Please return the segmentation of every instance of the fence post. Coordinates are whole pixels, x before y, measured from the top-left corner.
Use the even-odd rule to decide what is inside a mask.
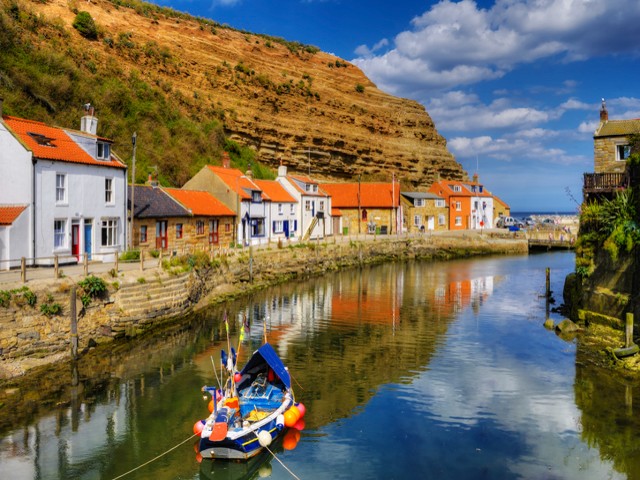
[[[634,314],[630,312],[626,313],[625,337],[625,347],[630,347],[633,343],[633,334],[634,318]]]
[[[142,250],[140,250],[140,270],[143,271],[144,269],[144,251]]]
[[[54,255],[54,278],[57,279],[59,278],[59,260],[58,255]]]
[[[117,251],[115,254],[115,266],[114,264],[115,273],[118,274],[119,270],[119,255]]]
[[[21,279],[22,283],[26,283],[26,261],[25,257],[21,257]]]
[[[76,304],[76,288],[74,284],[70,290],[70,318],[71,323],[70,327],[71,341],[71,350],[72,358],[75,359],[77,358],[78,348],[77,319]]]
[[[161,247],[159,254],[158,261],[158,266],[159,268],[162,264],[163,255],[163,251]]]
[[[88,276],[88,254],[85,252],[83,255],[84,272],[84,276]]]

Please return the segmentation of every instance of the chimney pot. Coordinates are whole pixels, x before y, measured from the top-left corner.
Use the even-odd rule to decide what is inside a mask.
[[[602,100],[602,104],[600,112],[600,121],[603,122],[609,121],[608,120],[608,112],[606,108],[606,103],[604,97]]]

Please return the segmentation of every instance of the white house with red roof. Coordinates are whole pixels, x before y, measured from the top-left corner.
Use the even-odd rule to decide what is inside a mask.
[[[29,253],[29,243],[24,240],[29,238],[29,226],[27,210],[28,205],[0,205],[0,270],[9,269],[20,265],[22,257],[28,258]]]
[[[449,208],[449,230],[477,229],[492,228],[494,223],[493,215],[494,209],[493,197],[478,180],[478,175],[474,175],[473,181],[469,182],[450,180],[440,180],[432,184],[429,191],[445,199],[446,203]]]
[[[265,204],[267,207],[267,221],[269,225],[270,240],[278,240],[293,239],[299,236],[298,204],[293,196],[278,182],[274,180],[259,180],[257,179],[253,181],[262,189],[263,195],[269,201]]]
[[[0,121],[0,206],[21,205],[27,206],[17,220],[20,229],[24,229],[22,217],[26,215],[28,227],[19,240],[28,246],[20,252],[16,250],[9,252],[13,260],[18,253],[28,259],[30,264],[52,264],[56,255],[61,263],[79,262],[85,252],[90,260],[111,261],[126,245],[126,222],[127,168],[111,151],[112,141],[96,135],[97,121],[92,109],[87,109],[81,120],[81,131],[50,126],[41,122],[2,115]],[[0,253],[1,259],[6,253]],[[10,243],[15,244],[12,237]]]
[[[276,181],[282,185],[290,195],[294,198],[298,205],[298,216],[300,228],[300,240],[303,241],[310,239],[319,239],[333,234],[333,223],[331,219],[331,196],[320,188],[319,183],[307,176],[295,175],[288,175],[286,166],[280,165],[278,169],[278,176]]]

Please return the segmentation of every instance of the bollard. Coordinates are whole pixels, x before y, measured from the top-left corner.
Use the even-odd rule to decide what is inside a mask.
[[[26,283],[26,261],[25,257],[21,257],[21,279],[22,283]]]
[[[144,251],[142,250],[140,250],[140,270],[143,271],[144,269]]]
[[[630,347],[633,343],[633,335],[634,317],[633,313],[628,312],[626,314],[625,337],[625,347]]]
[[[71,350],[72,358],[77,359],[78,349],[77,319],[76,304],[76,289],[75,285],[71,286],[70,293],[70,318],[71,324],[70,328],[71,340]]]
[[[85,252],[83,256],[84,274],[85,277],[88,276],[88,254]]]
[[[546,269],[546,291],[545,289],[546,294],[546,298],[550,298],[551,294],[550,287],[550,269],[548,266]]]
[[[59,260],[58,255],[54,255],[54,278],[57,279],[59,278]]]
[[[115,254],[115,260],[114,269],[116,274],[118,274],[119,270],[119,256],[117,251]]]

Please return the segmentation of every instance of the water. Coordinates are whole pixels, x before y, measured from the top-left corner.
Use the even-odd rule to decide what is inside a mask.
[[[0,423],[0,477],[16,479],[114,479],[160,455],[158,459],[121,478],[130,479],[185,479],[294,478],[287,469],[302,479],[599,479],[638,478],[639,421],[633,413],[633,385],[583,363],[578,341],[562,340],[542,327],[547,311],[544,299],[545,267],[551,267],[554,296],[560,302],[564,276],[574,268],[571,251],[539,255],[496,257],[439,263],[388,264],[273,288],[246,300],[225,306],[230,320],[232,345],[237,345],[239,322],[246,318],[251,326],[245,343],[239,349],[240,363],[260,344],[266,321],[267,335],[291,371],[297,398],[307,406],[306,425],[297,442],[293,436],[272,448],[280,462],[267,454],[247,463],[197,462],[190,431],[194,422],[208,414],[199,387],[215,383],[211,362],[227,344],[221,309],[212,309],[158,335],[102,349],[85,356],[76,368],[61,366],[21,386],[19,392],[4,398]]]

